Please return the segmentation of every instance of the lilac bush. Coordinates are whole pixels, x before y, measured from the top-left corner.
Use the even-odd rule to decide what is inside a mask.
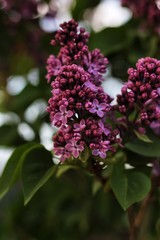
[[[22,184],[25,203],[26,205],[36,192],[51,178],[57,179],[67,171],[71,170],[66,179],[71,176],[71,182],[74,182],[74,175],[77,179],[79,186],[86,189],[87,196],[100,190],[102,195],[109,194],[112,198],[116,197],[123,210],[127,211],[130,229],[130,240],[138,240],[139,229],[147,212],[147,207],[152,201],[157,209],[160,180],[160,150],[159,146],[160,140],[160,60],[156,59],[158,55],[158,37],[155,33],[152,41],[147,41],[149,37],[142,34],[137,30],[131,28],[133,23],[136,25],[134,20],[119,28],[110,28],[90,36],[84,29],[79,27],[77,22],[73,19],[62,24],[51,43],[57,53],[49,56],[46,67],[47,71],[46,77],[48,84],[44,82],[44,72],[40,73],[43,80],[39,90],[34,86],[45,98],[49,98],[47,110],[50,117],[51,124],[57,128],[57,132],[53,136],[53,149],[46,150],[43,145],[31,142],[15,148],[8,161],[0,179],[0,198],[2,198],[20,177]],[[103,41],[102,48],[109,48],[108,52],[103,50],[112,63],[111,70],[114,77],[119,70],[123,70],[123,63],[126,53],[131,61],[127,61],[126,67],[131,66],[128,70],[128,80],[125,74],[121,78],[124,82],[120,94],[116,97],[114,106],[109,92],[105,92],[102,86],[103,81],[108,79],[105,75],[109,61],[98,48],[90,51],[88,45],[89,37],[94,47],[93,42]],[[22,98],[17,98],[17,105],[21,105],[21,101],[28,100],[28,94],[33,92],[28,87],[26,93],[22,90]],[[109,208],[115,209],[117,218],[119,210],[117,214],[118,207],[106,197],[106,213]],[[63,193],[63,181],[65,190],[66,185],[63,178],[59,187],[55,187],[59,193]],[[81,181],[80,172],[87,178],[89,183],[88,187]],[[148,26],[154,24],[156,31],[159,23],[155,19],[155,23],[149,22]],[[95,203],[101,208],[102,216],[105,212],[104,205]],[[144,5],[144,9],[140,9],[139,15],[151,5]],[[144,36],[142,43],[146,42],[147,50],[142,45],[138,46]],[[88,216],[88,202],[93,202],[87,199],[87,205],[84,209]],[[45,92],[42,83],[49,88]],[[126,25],[129,30],[126,36],[125,30]],[[122,235],[122,239],[128,239],[127,235]],[[75,192],[71,190],[72,196],[76,196]],[[68,197],[67,203],[73,198]],[[128,0],[122,2],[127,5]],[[142,5],[144,1],[136,3]],[[128,42],[124,41],[128,35]],[[29,99],[33,103],[32,99],[30,94]],[[38,130],[41,125],[38,121]],[[76,175],[72,172],[77,170]],[[152,57],[142,57],[147,55]],[[109,221],[114,226],[109,217]],[[68,204],[66,204],[68,213]]]

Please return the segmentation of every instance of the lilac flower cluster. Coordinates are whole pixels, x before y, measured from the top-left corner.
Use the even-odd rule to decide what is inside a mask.
[[[73,20],[66,22],[60,25],[62,29],[57,31],[56,36],[55,34],[55,39],[50,42],[55,46],[60,46],[61,48],[56,58],[54,55],[50,55],[47,62],[47,70],[48,72],[47,77],[49,83],[55,75],[56,77],[58,73],[62,66],[66,65],[75,64],[79,66],[83,67],[84,70],[90,74],[92,78],[92,82],[97,86],[100,86],[103,80],[103,75],[106,71],[106,65],[108,64],[108,60],[101,53],[99,49],[96,49],[90,52],[87,45],[86,45],[88,41],[89,35],[90,34],[84,31],[86,30],[82,28],[78,28],[78,23]]]
[[[133,13],[133,16],[136,18],[141,18],[145,19],[146,26],[150,26],[158,33],[160,33],[160,4],[159,0],[124,0],[120,0],[122,1],[122,5],[127,7],[130,8]]]
[[[37,1],[33,0],[19,1],[15,1],[17,2],[10,0],[2,0],[2,8],[3,8],[10,14],[11,12],[13,16],[10,18],[14,20],[12,21],[19,22],[22,18],[25,19],[30,19],[37,15]]]
[[[141,133],[145,133],[145,128],[148,126],[153,129],[156,134],[160,134],[160,60],[155,59],[153,58],[148,57],[139,59],[136,65],[136,69],[132,68],[128,70],[129,77],[128,78],[128,82],[122,87],[121,91],[121,95],[118,95],[117,99],[119,111],[124,114],[127,118],[135,110],[138,114],[135,120],[135,126]]]
[[[34,0],[24,0],[26,1],[20,0],[14,0],[16,1],[8,0],[1,0],[0,3],[0,8],[5,10],[5,11],[9,17],[9,20],[15,24],[15,25],[20,23],[23,20],[30,20],[38,17],[39,14],[38,9],[40,5],[45,3],[47,4],[48,4],[48,9],[47,14],[46,12],[45,16],[50,16],[55,17],[56,13],[56,8],[53,3],[54,2],[48,1],[48,3],[46,3],[46,1],[44,0],[40,1]]]
[[[48,110],[52,124],[59,128],[59,130],[53,138],[54,144],[54,153],[60,156],[61,162],[71,157],[78,158],[81,153],[88,147],[91,155],[98,156],[101,158],[105,158],[108,151],[114,151],[113,144],[117,143],[120,141],[118,137],[118,130],[112,130],[111,126],[105,123],[106,115],[112,111],[112,108],[110,104],[112,100],[104,91],[100,84],[103,79],[102,75],[106,70],[107,59],[102,55],[98,49],[94,50],[91,53],[86,45],[89,35],[84,29],[78,29],[78,24],[73,20],[66,22],[60,26],[63,28],[56,33],[55,38],[52,42],[53,45],[59,45],[60,49],[57,57],[51,55],[47,62],[47,68],[48,72],[46,78],[51,81],[52,91],[52,96],[49,100]]]

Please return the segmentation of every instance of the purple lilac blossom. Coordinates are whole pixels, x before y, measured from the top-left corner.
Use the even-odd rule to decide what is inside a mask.
[[[149,26],[153,28],[152,29],[159,34],[160,34],[160,4],[159,0],[121,0],[122,1],[122,5],[129,8],[132,12],[134,17],[137,18],[144,20],[144,26],[147,27]]]
[[[136,68],[131,68],[127,70],[129,75],[127,84],[126,82],[121,90],[121,94],[117,96],[118,109],[126,118],[136,110],[138,112],[138,116],[135,122],[135,127],[142,132],[142,128],[144,132],[147,127],[149,127],[153,129],[155,133],[159,134],[160,112],[160,90],[159,92],[160,86],[160,60],[155,59],[153,58],[148,57],[139,59],[136,65]]]
[[[89,73],[91,77],[90,81],[96,86],[100,86],[104,79],[103,75],[106,71],[106,67],[109,61],[102,54],[99,49],[96,49],[91,52],[89,50],[87,44],[89,36],[89,33],[85,32],[85,29],[81,28],[78,28],[78,23],[72,19],[68,22],[64,22],[64,23],[60,25],[61,29],[57,31],[56,36],[55,34],[55,39],[50,42],[54,46],[59,46],[61,47],[57,57],[51,55],[47,62],[47,72],[48,72],[46,77],[50,83],[53,79],[53,77],[57,75],[57,71],[61,66],[75,64],[83,67],[85,71]]]
[[[105,112],[105,110],[107,106],[107,104],[105,103],[98,103],[100,102],[96,99],[94,99],[92,103],[92,107],[88,110],[90,111],[88,112],[95,113],[100,117],[103,117]]]
[[[66,144],[65,149],[66,149],[70,152],[72,153],[73,157],[77,158],[79,156],[80,152],[82,152],[84,149],[83,142],[82,144],[78,144],[76,140],[74,138],[72,139]]]
[[[49,82],[51,82],[52,91],[52,95],[48,102],[49,104],[47,110],[50,114],[51,123],[60,129],[53,138],[54,146],[54,151],[56,155],[60,156],[60,160],[63,161],[71,157],[78,158],[81,152],[83,152],[86,146],[90,149],[90,155],[97,157],[104,158],[106,157],[108,151],[115,151],[114,144],[120,142],[118,135],[118,130],[112,130],[111,125],[105,123],[106,116],[113,110],[110,104],[112,100],[110,96],[106,94],[101,86],[101,83],[103,79],[102,74],[105,73],[108,60],[102,55],[98,49],[89,52],[88,48],[86,45],[89,35],[84,29],[78,29],[78,24],[73,20],[60,25],[62,29],[57,32],[55,36],[55,40],[51,40],[53,45],[59,45],[60,49],[57,57],[51,55],[47,62],[47,73],[46,77]]]
[[[53,121],[55,125],[58,120],[59,122],[60,120],[61,124],[65,125],[67,123],[67,119],[71,117],[72,117],[73,113],[71,110],[69,110],[67,111],[66,107],[62,105],[61,107],[60,105],[59,112],[57,112],[54,116],[54,121]]]

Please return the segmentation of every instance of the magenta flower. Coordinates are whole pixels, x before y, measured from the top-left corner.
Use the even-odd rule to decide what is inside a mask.
[[[54,124],[59,121],[61,121],[63,125],[67,124],[67,119],[73,116],[73,112],[70,110],[67,111],[66,107],[62,105],[61,107],[60,105],[60,112],[59,112],[54,115],[54,119],[53,122]]]
[[[89,110],[89,112],[94,113],[96,113],[99,117],[103,117],[105,112],[105,110],[107,106],[107,104],[105,103],[100,103],[99,105],[99,101],[96,99],[94,99],[92,105],[93,105]]]
[[[62,163],[65,159],[66,159],[70,157],[70,153],[63,147],[58,147],[60,148],[55,148],[55,152],[54,150],[55,155],[60,156],[60,159]]]
[[[68,142],[70,143],[67,143],[65,148],[70,152],[72,152],[70,153],[74,156],[73,157],[77,158],[79,156],[80,152],[82,152],[84,150],[84,146],[80,145],[81,144],[78,145],[77,141],[74,139],[73,139]]]
[[[47,72],[46,79],[47,79],[49,83],[52,77],[57,75],[59,72],[62,66],[61,61],[53,55],[50,55],[47,61],[47,68],[46,66]]]
[[[126,116],[131,114],[135,110],[139,109],[139,114],[134,124],[136,129],[147,128],[149,125],[153,129],[155,133],[159,133],[158,128],[159,128],[160,114],[160,69],[160,60],[154,58],[146,57],[147,58],[142,58],[137,61],[135,68],[129,68],[128,71],[129,76],[128,81],[122,89],[121,94],[117,96],[118,108],[121,113]]]
[[[109,149],[109,147],[110,141],[102,141],[100,142],[98,147],[92,150],[93,155],[95,156],[99,156],[104,159],[105,157],[106,159],[106,153]]]
[[[99,87],[98,87],[90,81],[86,81],[84,85],[94,91],[97,91]]]
[[[160,135],[160,120],[158,121],[152,121],[150,125],[151,129],[153,130],[156,135]]]
[[[144,23],[143,28],[144,26],[147,28],[149,26],[153,28],[153,30],[159,34],[160,32],[160,13],[159,4],[159,0],[121,0],[123,6],[127,7],[132,11],[133,15],[134,18],[138,18],[142,20]]]
[[[83,119],[79,122],[81,123],[75,123],[74,126],[74,132],[79,132],[84,131],[82,130],[86,127],[85,122],[85,120]]]
[[[100,120],[98,124],[104,134],[107,136],[109,135],[111,131],[107,128],[105,128],[104,123],[101,121]]]

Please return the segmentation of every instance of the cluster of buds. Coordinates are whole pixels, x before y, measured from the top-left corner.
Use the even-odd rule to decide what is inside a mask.
[[[33,0],[22,1],[18,1],[15,3],[14,1],[10,0],[2,0],[1,5],[2,5],[1,8],[5,10],[5,11],[11,15],[11,19],[16,22],[18,22],[22,19],[30,19],[37,15],[37,1]]]
[[[60,50],[57,56],[52,55],[48,58],[47,65],[47,69],[48,73],[46,77],[49,83],[53,77],[57,75],[62,66],[66,65],[75,64],[82,67],[85,71],[89,73],[92,79],[92,81],[96,86],[100,86],[103,80],[103,75],[106,71],[106,65],[108,64],[108,60],[101,53],[99,49],[96,49],[90,52],[88,48],[87,44],[89,37],[89,33],[85,32],[85,28],[78,28],[78,23],[73,20],[68,21],[70,22],[65,22],[59,26],[63,29],[57,31],[56,36],[55,34],[55,39],[51,41],[51,44],[55,46],[60,46]]]
[[[82,28],[78,29],[78,24],[73,20],[63,23],[60,30],[56,33],[55,38],[51,43],[54,45],[59,45],[60,49],[56,58],[53,54],[50,56],[47,62],[47,68],[48,72],[46,78],[51,81],[52,91],[52,96],[49,100],[49,105],[47,109],[50,114],[51,123],[59,128],[57,134],[53,137],[55,154],[60,156],[61,162],[71,157],[78,158],[83,151],[88,148],[91,155],[106,159],[107,151],[114,151],[114,144],[119,142],[118,133],[119,133],[117,129],[112,130],[112,127],[108,124],[106,124],[106,118],[112,110],[112,108],[110,104],[112,100],[109,95],[106,94],[101,86],[101,83],[103,79],[103,74],[106,70],[106,65],[109,61],[96,49],[90,52],[86,44],[90,35]]]
[[[135,110],[137,113],[136,118],[134,123],[137,130],[141,133],[145,133],[146,127],[152,128],[156,134],[160,134],[160,61],[153,58],[147,57],[139,59],[136,65],[136,69],[132,68],[128,70],[129,77],[128,78],[128,82],[124,84],[121,90],[121,95],[117,95],[118,109],[127,119]]]
[[[54,17],[56,13],[56,9],[51,0],[49,1],[41,0],[43,1],[31,0],[25,0],[27,1],[17,0],[14,1],[10,0],[1,0],[0,3],[0,8],[4,10],[10,18],[10,20],[16,23],[20,22],[23,18],[25,20],[32,19],[38,16],[39,12],[38,9],[41,4],[48,4],[48,10],[45,16],[50,16]]]
[[[137,0],[131,1],[133,0],[120,0],[122,1],[122,5],[128,7],[132,12],[134,17],[136,18],[140,18],[145,19],[145,24],[146,22],[148,27],[148,25],[150,26],[158,33],[160,33],[160,1],[158,0],[140,0],[142,1]]]

